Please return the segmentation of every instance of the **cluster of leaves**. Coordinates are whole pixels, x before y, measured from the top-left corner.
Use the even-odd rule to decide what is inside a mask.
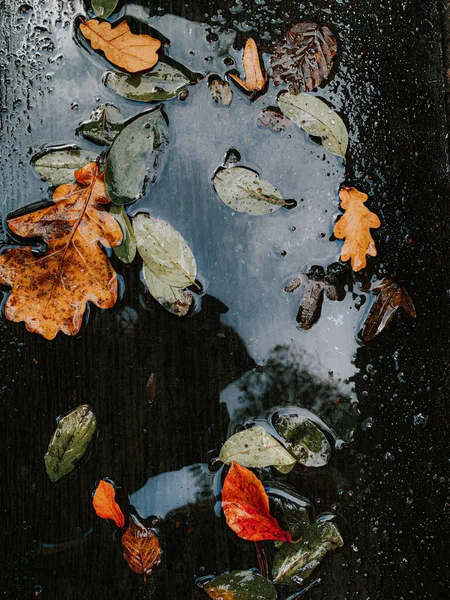
[[[211,598],[222,598],[255,600],[261,598],[277,598],[276,583],[287,586],[306,580],[318,565],[327,552],[343,545],[343,540],[335,523],[318,518],[315,523],[310,523],[308,512],[304,506],[279,497],[269,498],[261,481],[251,469],[273,467],[283,474],[290,472],[298,464],[309,467],[321,467],[327,464],[331,456],[331,447],[327,437],[314,421],[297,413],[284,412],[267,428],[257,424],[232,435],[224,444],[218,459],[230,467],[223,482],[222,495],[222,508],[228,526],[242,539],[256,543],[260,574],[250,571],[237,571],[216,577],[203,588]],[[277,549],[270,570],[267,561],[266,554],[259,543],[273,541]],[[278,519],[271,512],[271,499],[273,510]]]

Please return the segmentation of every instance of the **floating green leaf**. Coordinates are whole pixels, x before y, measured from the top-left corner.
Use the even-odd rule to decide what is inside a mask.
[[[274,425],[279,435],[285,439],[289,449],[297,458],[300,463],[308,467],[320,467],[327,464],[331,455],[331,448],[327,438],[318,426],[314,422],[307,418],[297,414],[289,414],[285,415],[280,415]]]
[[[294,122],[309,135],[320,138],[322,142],[323,147],[331,153],[345,158],[348,146],[348,131],[341,117],[328,106],[324,101],[317,97],[305,93],[295,94],[288,92],[281,94],[278,98],[278,104],[284,115]]]
[[[271,582],[254,572],[250,571],[234,571],[228,574],[221,575],[215,578],[203,588],[211,598],[217,600],[276,600],[277,596],[276,588]]]
[[[136,254],[136,241],[133,228],[124,206],[111,205],[110,212],[120,224],[123,234],[123,239],[121,244],[113,249],[115,253],[121,261],[127,264],[133,262]]]
[[[92,112],[88,120],[80,124],[77,130],[77,134],[81,134],[84,138],[94,143],[101,145],[111,145],[124,126],[122,113],[114,105],[106,103],[97,107]]]
[[[150,72],[142,75],[131,75],[123,73],[108,71],[105,75],[103,80],[105,85],[121,96],[131,100],[146,102],[152,102],[165,101],[174,98],[190,84],[190,80],[185,75],[175,68],[163,62],[159,62]]]
[[[108,18],[114,11],[116,8],[119,0],[92,0],[92,7],[96,15],[97,16],[104,19]]]
[[[142,197],[145,193],[148,180],[154,182],[161,164],[161,156],[168,142],[168,124],[161,105],[154,109],[139,115],[126,123],[123,129],[115,139],[108,154],[105,170],[105,181],[108,195],[115,204],[128,204]]]
[[[337,527],[334,523],[328,521],[323,523],[314,523],[304,530],[302,540],[296,543],[284,543],[275,556],[272,571],[274,583],[290,584],[294,576],[303,580],[307,579],[315,568],[317,567],[327,552],[343,546],[343,540]]]
[[[245,467],[252,468],[273,466],[281,472],[286,473],[293,469],[297,461],[282,445],[261,426],[258,426],[246,429],[231,436],[223,445],[220,452],[219,459],[226,464],[230,464],[234,461]]]
[[[55,432],[50,441],[45,459],[45,465],[47,473],[51,481],[55,482],[72,471],[83,456],[87,449],[96,429],[96,418],[90,406],[88,405],[80,405],[59,420]]]
[[[213,177],[213,183],[216,191],[223,202],[232,209],[238,212],[242,212],[254,215],[263,215],[271,213],[277,210],[283,206],[292,206],[296,203],[291,200],[285,200],[281,195],[276,188],[266,181],[260,179],[256,172],[245,167],[229,167],[219,169]]]
[[[95,162],[98,156],[88,151],[83,150],[76,146],[64,146],[46,149],[32,158],[32,164],[34,168],[43,180],[55,186],[75,181],[74,171],[83,167],[90,162]]]
[[[187,314],[192,303],[192,295],[182,288],[172,286],[162,281],[144,264],[143,271],[144,279],[148,289],[153,298],[159,302],[167,311],[177,316],[183,316]]]

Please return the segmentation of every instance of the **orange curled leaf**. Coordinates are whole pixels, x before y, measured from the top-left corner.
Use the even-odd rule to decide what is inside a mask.
[[[228,526],[240,537],[249,541],[279,540],[291,542],[292,538],[290,533],[283,530],[269,511],[269,500],[262,484],[256,476],[251,471],[232,461],[232,465],[225,479],[222,492],[222,506]]]
[[[55,189],[53,196],[54,205],[7,221],[11,231],[22,237],[40,237],[47,243],[47,250],[41,256],[33,253],[31,247],[11,249],[0,256],[0,283],[14,287],[5,305],[5,314],[8,319],[17,322],[24,321],[28,331],[39,333],[47,339],[53,339],[60,330],[67,335],[76,335],[80,329],[87,302],[92,302],[101,308],[111,308],[117,300],[117,277],[99,243],[106,247],[117,247],[122,241],[122,231],[116,220],[104,209],[103,205],[109,203],[104,182],[103,175],[99,175],[97,163],[90,163],[75,172],[76,184],[63,184]]]
[[[125,518],[119,506],[115,500],[115,489],[112,484],[104,480],[100,480],[93,497],[93,506],[96,513],[99,517],[106,519],[113,520],[118,527],[124,527],[125,523]]]
[[[158,566],[161,561],[161,550],[158,538],[152,530],[140,523],[131,520],[131,524],[122,537],[123,555],[130,568],[135,572],[139,574],[144,574],[144,581],[146,576],[152,573],[154,567]]]
[[[246,43],[243,55],[243,63],[246,80],[244,81],[240,79],[237,75],[230,73],[230,77],[240,86],[249,92],[259,92],[263,91],[267,83],[267,73],[263,76],[260,60],[256,43],[252,38],[249,38]]]
[[[133,34],[125,20],[112,29],[110,22],[93,19],[88,21],[80,23],[80,30],[82,34],[90,43],[94,50],[101,50],[111,63],[131,73],[141,72],[150,69],[157,63],[159,58],[157,51],[161,45],[160,41],[146,34]]]
[[[370,256],[376,256],[377,253],[374,241],[370,233],[370,229],[380,227],[380,221],[377,215],[373,213],[363,205],[369,197],[365,194],[352,187],[340,190],[339,194],[341,202],[341,208],[345,210],[345,214],[339,219],[334,228],[334,234],[336,238],[345,240],[340,257],[344,262],[351,258],[351,266],[354,271],[358,271],[362,269],[366,266],[366,254]]]

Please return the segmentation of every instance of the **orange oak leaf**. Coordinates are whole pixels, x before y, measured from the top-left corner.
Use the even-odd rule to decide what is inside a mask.
[[[269,511],[269,500],[262,484],[256,476],[251,471],[232,461],[232,465],[225,479],[222,492],[222,506],[228,526],[240,537],[249,541],[279,540],[291,542],[292,538],[290,533],[283,530]]]
[[[339,193],[341,204],[341,208],[345,210],[345,214],[339,219],[334,228],[334,234],[336,238],[345,240],[340,257],[344,262],[351,258],[351,266],[354,271],[358,271],[362,269],[366,266],[366,254],[370,256],[376,256],[377,253],[374,241],[370,233],[370,229],[380,227],[380,221],[377,215],[372,212],[363,205],[367,201],[368,196],[352,187],[342,189]]]
[[[93,506],[96,513],[99,517],[106,519],[113,520],[118,527],[124,527],[125,523],[125,518],[119,506],[115,500],[115,489],[113,485],[107,481],[103,480],[100,480],[93,497]]]
[[[76,335],[80,329],[87,302],[92,302],[101,308],[111,308],[117,300],[117,280],[116,275],[99,243],[106,247],[117,247],[122,241],[122,231],[117,221],[104,209],[103,205],[109,203],[103,178],[98,172],[97,163],[91,163],[74,172],[77,183],[60,185],[53,193],[53,204],[48,207],[7,221],[12,232],[25,238],[40,237],[47,243],[47,250],[42,254],[34,254],[31,247],[10,249],[0,257],[0,283],[14,287],[5,305],[5,316],[14,323],[24,321],[28,331],[39,333],[47,339],[53,339],[60,330],[67,335]]]
[[[243,63],[246,80],[244,81],[240,79],[237,75],[230,73],[230,77],[240,86],[249,92],[259,92],[263,91],[267,83],[267,72],[264,76],[261,69],[260,60],[256,43],[252,38],[249,38],[246,43],[243,55]]]
[[[139,574],[144,574],[144,581],[147,575],[151,574],[154,567],[158,566],[161,561],[161,550],[159,541],[155,533],[149,528],[138,522],[131,520],[130,525],[122,537],[123,555],[126,561],[132,570]]]
[[[157,63],[159,58],[157,51],[161,45],[160,41],[146,34],[133,34],[125,20],[112,29],[110,22],[93,19],[80,23],[80,30],[82,34],[90,43],[94,50],[101,50],[109,61],[116,66],[132,73],[140,72],[150,69]]]

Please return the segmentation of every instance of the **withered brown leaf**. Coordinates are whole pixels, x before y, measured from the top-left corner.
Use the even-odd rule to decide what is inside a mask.
[[[377,294],[377,297],[364,324],[362,336],[365,342],[369,341],[382,332],[392,319],[399,308],[402,307],[411,317],[416,318],[416,311],[412,300],[405,287],[394,281],[388,278],[377,284],[372,287],[371,291]]]
[[[131,518],[130,525],[122,537],[123,555],[130,568],[135,572],[139,574],[144,574],[144,581],[147,575],[151,574],[154,568],[160,564],[161,560],[161,547],[157,536],[151,529]]]
[[[289,30],[283,43],[277,44],[271,60],[272,75],[275,85],[290,83],[290,92],[295,93],[312,91],[316,88],[327,78],[331,71],[337,50],[337,42],[332,32],[328,27],[309,22],[303,22],[295,25]]]

